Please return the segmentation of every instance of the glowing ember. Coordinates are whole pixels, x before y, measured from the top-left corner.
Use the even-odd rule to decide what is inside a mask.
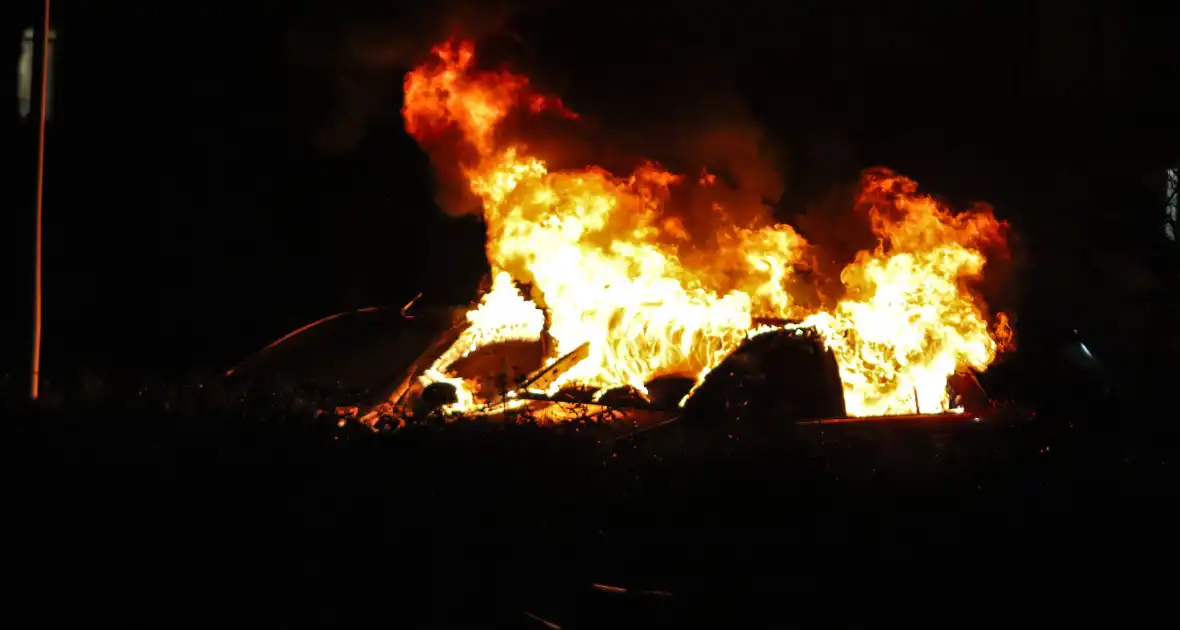
[[[548,111],[574,118],[560,100],[531,92],[528,79],[506,72],[476,71],[471,43],[438,45],[428,63],[406,75],[404,115],[408,131],[422,142],[456,132],[467,149],[461,165],[473,193],[480,199],[488,231],[487,252],[496,279],[478,308],[468,314],[470,326],[423,376],[423,382],[450,382],[459,389],[459,401],[447,410],[467,413],[490,401],[449,371],[452,364],[477,349],[501,341],[550,339],[548,362],[588,343],[589,353],[548,388],[552,391],[569,383],[603,390],[627,385],[641,392],[654,377],[672,374],[704,375],[755,331],[754,317],[795,318],[818,330],[839,361],[848,412],[857,415],[947,411],[946,381],[957,369],[988,367],[1008,330],[1001,314],[999,333],[990,331],[982,306],[963,283],[980,275],[985,262],[980,246],[1003,243],[1002,224],[988,211],[953,214],[917,192],[913,181],[882,171],[865,176],[863,195],[881,246],[860,253],[841,275],[847,297],[830,309],[806,311],[786,290],[796,264],[802,262],[807,243],[788,225],[725,226],[715,234],[708,256],[686,254],[691,237],[680,220],[666,212],[666,205],[677,186],[711,186],[715,178],[707,173],[687,181],[650,163],[624,178],[594,167],[576,171],[551,171],[523,145],[499,141],[497,133],[508,116]],[[531,301],[522,296],[514,281],[531,287]]]

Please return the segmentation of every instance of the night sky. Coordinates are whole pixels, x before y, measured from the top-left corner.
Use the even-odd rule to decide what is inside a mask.
[[[865,166],[884,165],[911,175],[928,191],[959,201],[987,200],[1019,233],[1016,257],[1026,271],[995,298],[1040,319],[1077,317],[1093,325],[1111,320],[1094,303],[1124,299],[1129,275],[1148,273],[1158,240],[1162,165],[1176,158],[1180,69],[1173,7],[1135,13],[1128,3],[1033,2],[1015,10],[1006,3],[849,3],[646,3],[643,8],[581,3],[480,4],[478,11],[453,1],[406,8],[395,2],[135,2],[58,2],[56,99],[47,157],[45,370],[63,378],[82,369],[168,372],[225,365],[301,323],[343,309],[405,302],[420,291],[438,303],[470,300],[484,265],[480,224],[446,216],[436,208],[429,160],[401,128],[401,77],[433,41],[455,32],[484,37],[491,57],[509,61],[605,130],[603,138],[676,166],[678,142],[698,131],[731,124],[759,130],[782,182],[775,209],[791,217],[844,190]],[[4,369],[23,370],[29,326],[35,123],[15,117],[15,180],[3,225],[4,271]],[[20,31],[38,18],[34,1],[24,21],[9,31],[10,53],[17,55]],[[1111,263],[1096,250],[1123,252]]]

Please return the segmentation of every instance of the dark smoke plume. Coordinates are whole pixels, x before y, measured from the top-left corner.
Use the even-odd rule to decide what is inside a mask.
[[[838,271],[859,249],[874,245],[867,224],[852,211],[857,172],[815,178],[813,168],[791,178],[785,143],[767,131],[747,106],[742,71],[751,64],[750,52],[734,47],[736,24],[713,22],[706,12],[628,9],[625,15],[605,9],[573,12],[559,3],[525,2],[486,3],[447,1],[391,15],[343,11],[332,36],[314,40],[307,34],[325,31],[319,22],[292,33],[292,51],[308,67],[321,69],[324,79],[335,83],[335,103],[316,135],[322,149],[345,152],[370,133],[392,134],[401,126],[400,99],[404,73],[427,59],[431,46],[450,38],[476,40],[478,65],[488,69],[506,68],[530,78],[536,90],[557,95],[581,117],[576,122],[547,116],[518,116],[504,122],[500,140],[525,143],[530,153],[544,158],[553,170],[600,166],[623,178],[648,160],[685,177],[685,183],[675,187],[666,211],[680,218],[694,238],[683,252],[708,251],[712,234],[731,225],[758,227],[779,219],[792,224],[825,255],[816,257],[813,272],[828,271],[827,284],[838,284]],[[435,169],[436,202],[447,215],[478,214],[480,202],[468,191],[458,150],[444,141],[424,147]],[[694,184],[707,172],[714,184],[705,188]],[[814,153],[805,145],[790,157]]]
[[[778,154],[744,106],[733,80],[735,66],[724,31],[709,34],[710,20],[696,11],[678,11],[671,5],[646,11],[641,7],[581,7],[576,12],[560,3],[524,0],[504,1],[443,0],[390,11],[361,2],[342,2],[337,10],[338,17],[326,24],[323,15],[293,28],[288,41],[291,55],[302,66],[317,72],[334,96],[315,135],[320,148],[333,152],[348,151],[380,125],[383,130],[400,125],[401,74],[423,61],[433,45],[449,38],[477,40],[480,64],[490,67],[505,66],[532,78],[539,88],[559,95],[584,116],[580,126],[546,126],[544,121],[523,122],[515,131],[557,169],[595,164],[624,176],[642,160],[654,160],[673,170],[693,176],[707,168],[740,193],[742,210],[736,212],[735,219],[760,206],[776,203],[782,191]],[[669,46],[695,31],[691,46]],[[442,184],[452,183],[444,172]]]
[[[319,148],[330,153],[348,152],[378,127],[387,128],[400,126],[401,75],[421,61],[433,45],[450,37],[477,39],[504,32],[511,17],[529,4],[528,0],[489,0],[482,2],[466,0],[442,0],[398,6],[360,2],[340,2],[332,18],[319,12],[304,21],[296,21],[287,36],[287,53],[295,64],[311,73],[319,89],[330,94],[330,102],[312,134]]]

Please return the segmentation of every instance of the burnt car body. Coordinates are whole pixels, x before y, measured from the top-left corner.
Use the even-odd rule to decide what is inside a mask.
[[[1032,417],[1018,406],[1001,404],[988,397],[974,373],[957,373],[947,387],[957,410],[945,413],[850,417],[845,408],[842,383],[835,358],[812,329],[787,329],[752,337],[712,371],[674,419],[649,427],[641,427],[615,440],[615,458],[657,462],[670,466],[683,459],[718,458],[730,469],[735,461],[744,465],[770,458],[822,461],[824,467],[838,466],[841,461],[858,462],[847,469],[884,473],[891,469],[914,471],[914,462],[925,461],[936,465],[958,459],[951,451],[962,434],[991,434]],[[981,436],[969,438],[978,447]],[[863,465],[869,461],[879,462],[877,466]]]
[[[996,418],[999,408],[988,397],[973,374],[961,374],[952,379],[952,395],[959,398],[960,413],[849,419],[844,404],[843,389],[836,360],[813,329],[784,324],[774,331],[752,336],[711,372],[696,389],[691,375],[666,375],[647,383],[645,394],[624,388],[603,393],[572,387],[546,394],[551,383],[581,357],[582,347],[544,368],[539,344],[509,343],[487,348],[468,357],[457,367],[465,378],[483,379],[485,387],[499,387],[500,395],[477,416],[486,421],[572,420],[597,426],[622,448],[652,441],[675,430],[701,435],[766,435],[790,426],[794,432],[829,433],[873,433],[883,426],[947,427],[953,424],[976,424]],[[228,378],[263,383],[296,383],[327,391],[328,411],[358,418],[378,428],[392,429],[434,413],[455,399],[442,382],[425,387],[419,377],[462,332],[465,308],[450,308],[368,309],[326,317],[285,336],[232,369]]]

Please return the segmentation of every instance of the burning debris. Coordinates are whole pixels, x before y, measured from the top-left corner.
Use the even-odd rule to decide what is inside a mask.
[[[507,71],[478,70],[471,42],[437,45],[428,61],[406,76],[404,116],[407,130],[441,163],[456,165],[482,209],[494,281],[450,345],[398,392],[448,389],[436,402],[444,414],[500,413],[538,400],[600,403],[625,391],[633,406],[661,407],[651,399],[660,382],[678,381],[681,405],[735,349],[761,333],[799,329],[811,330],[836,360],[845,414],[857,416],[946,412],[954,407],[947,382],[957,371],[986,369],[1011,335],[1003,313],[989,323],[985,305],[968,284],[982,275],[986,248],[1004,248],[1005,226],[986,208],[956,214],[918,191],[914,181],[881,169],[864,175],[861,199],[880,245],[862,253],[839,274],[846,294],[835,304],[811,304],[791,293],[798,269],[807,267],[810,245],[791,226],[756,217],[741,225],[730,218],[752,214],[714,202],[708,222],[674,213],[676,196],[718,184],[709,173],[685,178],[649,163],[623,178],[596,167],[555,171],[512,135],[510,122],[522,117],[554,116],[577,125],[577,116],[560,99],[536,92],[526,78]]]

